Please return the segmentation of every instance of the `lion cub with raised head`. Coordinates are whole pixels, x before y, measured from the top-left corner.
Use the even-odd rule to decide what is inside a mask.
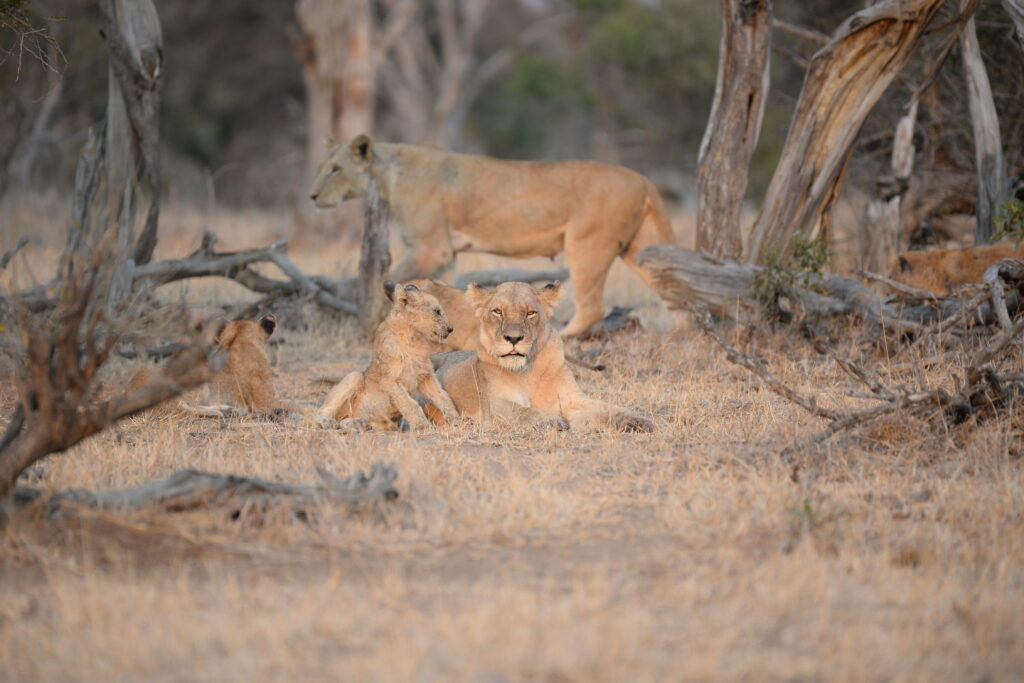
[[[414,284],[396,285],[390,281],[385,284],[385,291],[392,304],[387,316],[377,329],[373,345],[373,357],[366,371],[350,373],[329,392],[317,414],[317,421],[325,425],[341,419],[346,427],[358,429],[372,428],[393,429],[399,417],[405,418],[412,430],[428,428],[429,422],[413,395],[418,392],[441,413],[443,423],[455,420],[458,415],[455,405],[436,379],[429,357],[438,344],[443,344],[452,330],[444,311],[435,297],[419,290]]]

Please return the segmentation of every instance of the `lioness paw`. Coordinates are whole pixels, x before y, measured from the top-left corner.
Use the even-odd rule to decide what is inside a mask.
[[[618,431],[634,433],[645,432],[654,432],[654,426],[653,422],[645,418],[634,415],[622,414],[615,416],[612,420],[612,426]]]
[[[552,417],[554,418],[540,420],[534,424],[535,428],[542,432],[554,431],[561,432],[570,430],[570,423],[565,419],[561,417]]]

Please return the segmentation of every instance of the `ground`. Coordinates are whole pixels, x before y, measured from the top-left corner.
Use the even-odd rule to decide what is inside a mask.
[[[498,432],[469,427],[419,434],[343,434],[302,424],[190,419],[169,411],[143,414],[46,461],[29,484],[60,489],[121,487],[159,478],[185,467],[311,483],[318,465],[343,477],[380,459],[397,464],[399,500],[355,515],[326,505],[308,521],[296,521],[286,508],[123,514],[84,511],[54,522],[29,509],[0,529],[0,680],[378,680],[547,681],[723,679],[770,680],[1014,680],[1024,676],[1024,483],[1019,415],[998,423],[939,429],[902,416],[840,437],[789,462],[777,456],[783,444],[824,427],[735,365],[697,331],[673,330],[674,320],[630,273],[617,267],[610,283],[609,304],[639,302],[647,329],[569,348],[609,369],[577,372],[584,390],[653,418],[656,434]],[[366,363],[369,346],[348,323],[318,321],[303,331],[285,322],[272,355],[282,394],[296,403],[315,404],[329,386],[321,381]],[[746,341],[762,350],[779,378],[834,405],[863,405],[849,379],[797,336],[765,329]],[[252,217],[253,229],[217,224],[225,248],[260,245],[276,236],[274,224]],[[292,254],[304,269],[329,273],[351,255],[295,242]],[[214,302],[242,295],[232,284],[199,283],[162,294]],[[163,240],[164,256],[187,253],[201,222],[180,214],[181,233]],[[951,370],[942,366],[903,377],[907,383],[946,381]],[[864,352],[855,328],[838,341],[845,352]],[[870,353],[883,367],[907,360],[884,348]],[[109,369],[111,383],[138,367],[125,361]],[[173,208],[162,220],[174,226]]]

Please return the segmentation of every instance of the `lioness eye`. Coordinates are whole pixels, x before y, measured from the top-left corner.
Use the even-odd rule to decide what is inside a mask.
[[[501,309],[496,308],[492,310],[492,314],[493,314],[500,317],[502,313]]]
[[[435,307],[434,312],[436,315],[440,315],[441,313],[441,309]]]
[[[532,310],[527,313],[527,317],[536,317],[537,315],[537,311],[534,311]]]

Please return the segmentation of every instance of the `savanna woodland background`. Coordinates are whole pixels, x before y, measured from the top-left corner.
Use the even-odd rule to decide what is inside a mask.
[[[900,251],[1019,239],[1024,215],[1024,7],[1019,0],[883,0],[877,3],[732,0],[224,0],[212,4],[166,0],[0,1],[0,247],[3,285],[0,405],[7,417],[0,443],[0,679],[9,680],[843,680],[1017,680],[1024,677],[1024,421],[1019,262],[1002,261],[985,283],[930,293],[882,279]],[[628,166],[652,178],[669,201],[678,244],[650,254],[658,292],[617,263],[608,279],[607,304],[631,306],[633,319],[566,343],[583,389],[653,419],[653,435],[462,426],[424,433],[341,433],[301,419],[201,418],[180,409],[175,397],[217,371],[208,329],[193,326],[206,315],[279,317],[270,348],[278,397],[300,413],[312,411],[335,378],[369,361],[365,283],[380,285],[362,235],[388,236],[358,202],[318,214],[305,195],[326,138],[361,134],[522,160],[594,159]],[[552,266],[463,253],[453,274],[508,265]],[[126,389],[128,377],[156,362],[165,381]]]

